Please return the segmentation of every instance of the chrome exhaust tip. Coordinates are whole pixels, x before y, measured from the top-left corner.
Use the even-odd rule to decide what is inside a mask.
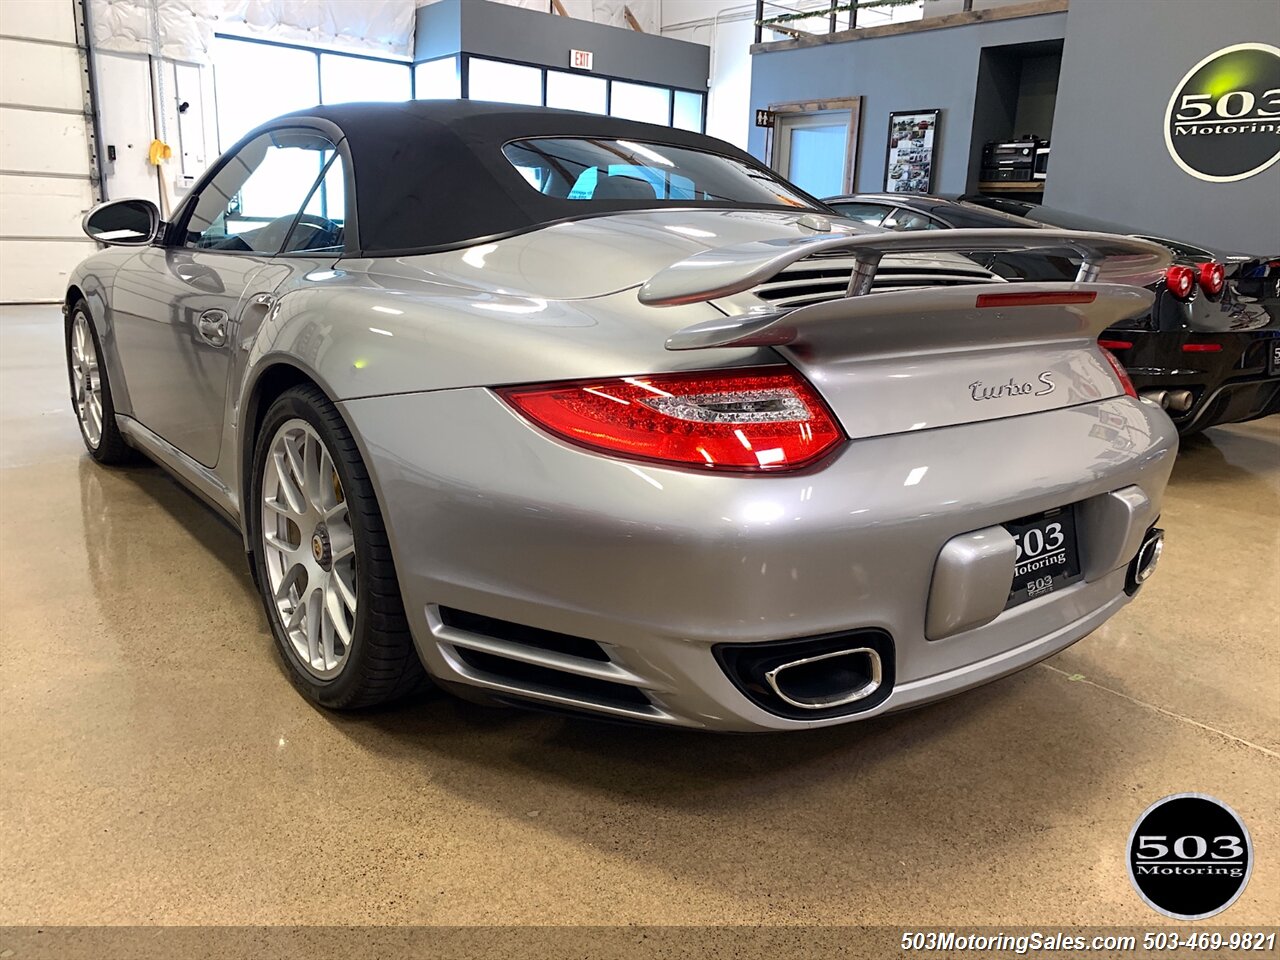
[[[1134,596],[1155,571],[1163,552],[1164,533],[1162,529],[1153,526],[1147,530],[1143,540],[1127,571],[1125,593],[1130,597]]]
[[[1194,394],[1189,390],[1185,389],[1169,390],[1165,398],[1165,405],[1166,409],[1179,413],[1184,413],[1190,409],[1194,401]]]
[[[1157,404],[1163,409],[1168,409],[1169,405],[1169,391],[1162,389],[1155,389],[1141,391],[1140,395],[1142,399],[1145,399]]]
[[[1163,551],[1164,531],[1159,529],[1152,529],[1140,548],[1134,562],[1133,581],[1139,585],[1145,583],[1155,571]]]
[[[880,688],[883,678],[883,667],[879,652],[868,647],[857,647],[789,661],[764,672],[765,680],[776,695],[790,706],[807,710],[824,710],[849,704],[870,697]]]

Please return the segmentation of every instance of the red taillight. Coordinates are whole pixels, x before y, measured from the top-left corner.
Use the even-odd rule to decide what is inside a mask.
[[[1187,300],[1192,296],[1196,282],[1196,273],[1190,266],[1176,264],[1167,268],[1165,276],[1167,289],[1178,299]]]
[[[1225,284],[1225,269],[1222,264],[1214,262],[1206,262],[1198,265],[1198,279],[1201,287],[1209,296],[1215,296],[1221,293]]]
[[[979,308],[1042,305],[1067,305],[1092,303],[1096,298],[1096,292],[1040,292],[996,293],[978,294],[975,305]]]
[[[1120,381],[1125,393],[1131,397],[1137,398],[1138,394],[1134,385],[1126,370],[1120,362],[1109,350],[1104,348],[1101,352],[1110,364]]]
[[[574,444],[614,455],[714,470],[772,472],[802,467],[815,461],[841,441],[845,436],[816,390],[793,369],[781,366],[710,372],[670,374],[504,388],[497,391],[510,404],[541,427]]]
[[[1184,343],[1181,348],[1183,352],[1193,353],[1202,352],[1206,353],[1211,352],[1220,352],[1224,349],[1220,343],[1205,342],[1207,343]]]
[[[1113,340],[1099,340],[1097,344],[1106,350],[1111,351],[1132,349],[1133,343],[1129,341]]]

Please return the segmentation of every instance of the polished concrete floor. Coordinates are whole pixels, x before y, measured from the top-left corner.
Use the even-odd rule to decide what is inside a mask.
[[[1241,812],[1251,830],[1259,864],[1241,901],[1212,923],[1256,924],[1280,919],[1280,418],[1210,432],[1184,446],[1166,502],[1167,559],[1142,596],[1100,631],[1046,663],[938,706],[806,735],[730,737],[608,726],[430,698],[354,717],[320,713],[297,696],[279,666],[233,530],[154,466],[103,470],[84,455],[66,395],[59,317],[53,307],[0,309],[0,924],[300,924],[1119,923],[1164,924],[1130,889],[1122,852],[1135,817],[1157,798],[1180,791],[1210,792]]]

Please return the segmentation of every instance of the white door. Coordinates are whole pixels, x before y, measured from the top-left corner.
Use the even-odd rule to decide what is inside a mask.
[[[775,114],[771,153],[772,166],[787,179],[818,198],[850,193],[852,189],[855,146],[851,141],[852,131],[856,130],[856,106],[831,109],[823,109],[806,112],[779,110]]]

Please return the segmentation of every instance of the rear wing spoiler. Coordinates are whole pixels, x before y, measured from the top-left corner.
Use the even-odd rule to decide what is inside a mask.
[[[771,239],[709,249],[664,268],[648,280],[639,291],[640,302],[652,306],[670,306],[717,299],[749,290],[797,261],[816,256],[842,256],[854,259],[847,297],[868,295],[882,257],[905,253],[947,252],[951,253],[1051,251],[1070,250],[1081,258],[1075,283],[1122,279],[1141,286],[1154,282],[1173,261],[1172,251],[1156,242],[1118,235],[1064,230],[1012,228],[1008,229],[967,229],[871,234],[819,233],[809,236]]]
[[[1152,307],[1153,292],[1133,285],[1104,283],[1000,283],[911,289],[821,302],[783,312],[758,313],[712,319],[680,329],[667,340],[666,349],[675,351],[723,347],[804,346],[807,355],[872,356],[902,352],[981,349],[1053,341],[1094,340],[1107,327]]]

